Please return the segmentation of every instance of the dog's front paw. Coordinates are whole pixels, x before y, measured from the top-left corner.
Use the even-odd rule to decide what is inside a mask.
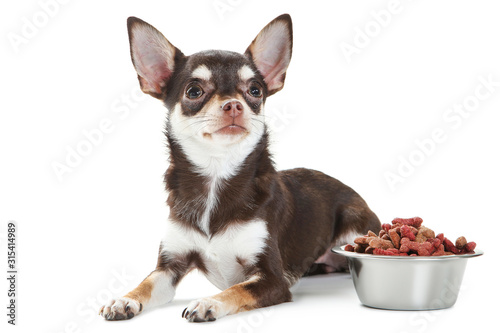
[[[226,315],[228,311],[224,311],[224,307],[222,302],[215,300],[211,298],[205,298],[193,301],[184,310],[181,316],[191,322],[200,322],[213,321]]]
[[[129,298],[121,298],[114,300],[112,300],[105,305],[101,308],[99,314],[107,320],[119,320],[130,319],[142,311],[142,304],[136,301]]]

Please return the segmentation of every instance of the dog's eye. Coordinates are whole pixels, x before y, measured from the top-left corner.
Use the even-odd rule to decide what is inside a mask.
[[[254,84],[255,85],[250,86],[248,93],[252,96],[258,98],[262,96],[262,91],[260,87]]]
[[[190,99],[196,99],[202,96],[204,92],[202,88],[198,85],[191,85],[186,91],[186,96]]]

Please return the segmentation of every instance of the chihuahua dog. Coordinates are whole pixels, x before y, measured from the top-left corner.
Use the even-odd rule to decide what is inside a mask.
[[[172,301],[177,285],[188,272],[198,268],[222,293],[192,301],[181,315],[191,322],[212,321],[227,315],[291,301],[290,287],[305,274],[332,272],[346,267],[346,260],[340,260],[330,251],[332,246],[350,241],[356,236],[380,229],[380,222],[361,197],[353,190],[339,181],[318,171],[301,168],[277,172],[268,149],[269,139],[264,117],[264,106],[267,98],[282,89],[292,52],[292,24],[290,15],[284,14],[271,21],[257,36],[243,54],[228,51],[210,50],[186,56],[151,25],[135,17],[127,19],[131,57],[143,92],[163,101],[168,110],[166,134],[170,152],[169,167],[164,175],[170,211],[165,235],[161,241],[156,269],[133,290],[124,296],[111,301],[100,309],[100,314],[107,320],[129,319],[149,308]]]

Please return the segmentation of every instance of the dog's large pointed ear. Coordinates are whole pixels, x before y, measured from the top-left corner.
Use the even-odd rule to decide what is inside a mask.
[[[245,54],[252,60],[263,77],[268,88],[269,95],[272,95],[283,88],[287,68],[291,60],[293,40],[292,25],[291,17],[287,14],[283,14],[272,21],[265,27],[261,31],[246,50]]]
[[[135,17],[128,17],[127,24],[129,37],[131,58],[138,75],[138,77],[142,91],[157,98],[161,98],[165,92],[165,88],[175,68],[175,59],[182,56],[182,52],[170,43],[159,31],[149,24]]]

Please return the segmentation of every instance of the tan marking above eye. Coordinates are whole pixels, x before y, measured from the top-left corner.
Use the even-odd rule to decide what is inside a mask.
[[[255,76],[255,72],[247,65],[245,65],[239,69],[238,74],[241,80],[245,82],[254,77]]]
[[[195,78],[196,78],[203,80],[208,81],[210,80],[212,76],[212,72],[208,69],[208,67],[204,65],[200,65],[192,72],[192,76]]]

